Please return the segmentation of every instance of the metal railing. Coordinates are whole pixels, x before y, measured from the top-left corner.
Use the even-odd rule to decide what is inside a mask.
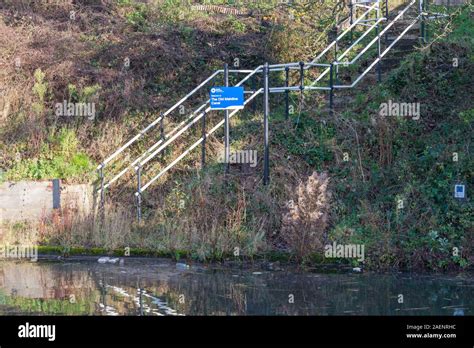
[[[361,52],[349,62],[340,62],[339,60],[343,58],[345,54],[343,54],[331,64],[346,66],[351,65],[358,61],[363,54],[378,41],[378,56],[366,70],[350,85],[333,85],[334,88],[352,88],[356,86],[359,82],[374,66],[380,62],[380,61],[391,49],[413,26],[418,21],[422,14],[419,15],[403,30],[385,50],[382,54],[380,51],[380,42],[381,38],[399,19],[403,17],[406,12],[415,4],[416,0],[412,0],[405,9],[404,9],[395,17],[393,21],[386,26],[381,32],[377,33],[377,37],[367,44]]]
[[[141,155],[133,161],[107,182],[105,182],[104,170],[106,165],[116,159],[119,155],[133,144],[139,140],[150,130],[158,124],[163,131],[163,122],[166,116],[175,110],[197,92],[219,75],[225,73],[225,70],[217,70],[189,93],[166,111],[102,162],[97,168],[99,172],[100,182],[100,187],[98,191],[101,197],[101,202],[103,202],[105,190],[132,169],[138,170],[137,166],[142,166],[158,154],[184,132],[181,127],[185,126],[185,130],[190,129],[186,124],[190,121],[194,124],[202,117],[205,112],[209,112],[210,108],[208,108],[203,112],[201,112],[209,103],[209,99],[201,105],[184,120],[165,135],[162,130],[160,139],[156,142]],[[328,51],[332,47],[344,36],[360,23],[369,13],[375,9],[376,5],[375,3],[364,13],[317,57],[311,62],[305,63],[304,70],[316,66],[315,61]],[[254,75],[262,72],[262,65],[253,70],[228,70],[229,73],[248,73],[248,75],[239,82],[237,86],[241,85]],[[269,65],[269,71],[281,71],[287,69],[299,69],[300,62],[296,63],[278,64]],[[327,87],[316,87],[304,87],[310,89],[328,90]],[[164,140],[170,138],[174,139],[164,144]],[[272,93],[278,91],[278,89],[272,89]],[[290,88],[287,90],[295,90],[298,88]],[[175,136],[178,131],[179,135]]]
[[[210,130],[206,131],[206,116],[211,110],[209,98],[205,101],[182,121],[166,134],[164,134],[163,119],[222,73],[224,77],[224,83],[228,84],[228,73],[247,74],[234,86],[242,86],[257,74],[263,74],[264,87],[259,89],[245,90],[244,95],[251,95],[244,100],[244,107],[260,94],[264,92],[264,136],[265,140],[264,173],[264,184],[268,183],[269,178],[268,153],[268,94],[286,92],[286,108],[288,117],[288,93],[291,91],[320,90],[329,92],[329,107],[332,111],[334,89],[354,88],[365,75],[376,65],[380,66],[380,61],[407,32],[421,19],[429,18],[428,14],[424,12],[424,0],[411,0],[403,10],[380,31],[380,23],[388,21],[388,0],[374,0],[362,2],[355,2],[351,4],[350,13],[350,26],[339,35],[315,58],[309,62],[298,62],[281,64],[263,65],[259,66],[253,70],[229,70],[226,64],[223,70],[217,70],[189,93],[156,119],[140,132],[103,161],[98,167],[101,182],[101,186],[99,190],[102,204],[104,199],[104,190],[133,168],[137,178],[137,189],[135,193],[137,201],[137,217],[141,220],[141,196],[143,192],[172,168],[198,146],[202,146],[201,162],[204,166],[205,160],[205,149],[206,139],[224,125],[225,129],[225,139],[226,161],[228,165],[229,139],[229,119],[235,115],[239,110],[225,111],[225,117],[221,120]],[[142,185],[142,171],[145,165],[163,151],[200,120],[202,125],[202,134],[196,141],[157,174],[146,183]],[[147,132],[160,123],[160,139],[156,142],[105,184],[104,180],[104,168],[120,154],[137,141]],[[360,75],[351,85],[342,85],[335,83],[339,67],[346,67],[355,63],[377,42],[377,57]],[[381,38],[393,26],[418,1],[419,5],[419,14],[393,41],[382,53],[381,49]],[[268,83],[268,76],[270,72],[280,72],[285,71],[285,85],[280,87],[270,87]],[[349,61],[342,61],[347,56],[375,29],[375,37],[358,53]],[[314,68],[323,68],[309,85],[305,84],[305,71]],[[299,85],[289,86],[289,70],[300,70]],[[340,42],[350,33],[350,46],[338,54]],[[354,30],[358,25],[366,28],[354,42],[353,38]],[[334,58],[324,63],[319,62],[327,53],[333,53]],[[328,75],[329,83],[325,86],[319,86],[315,85]],[[385,17],[381,16],[381,3],[385,3]],[[361,15],[354,19],[358,8],[365,10]],[[376,18],[368,18],[373,14]]]

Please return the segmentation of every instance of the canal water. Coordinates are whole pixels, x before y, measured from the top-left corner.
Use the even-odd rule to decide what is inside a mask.
[[[474,280],[471,274],[439,275],[398,273],[394,274],[358,273],[329,274],[308,272],[293,268],[284,269],[259,265],[235,267],[226,267],[219,265],[188,264],[159,259],[126,259],[122,262],[113,260],[101,264],[95,259],[83,260],[40,260],[36,262],[18,261],[0,261],[0,315],[144,315],[148,316],[159,315],[451,315],[474,315]]]

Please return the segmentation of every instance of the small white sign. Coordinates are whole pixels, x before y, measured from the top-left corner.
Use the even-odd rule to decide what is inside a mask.
[[[456,198],[461,198],[461,199],[465,198],[465,185],[461,184],[457,184],[455,185],[454,196]]]

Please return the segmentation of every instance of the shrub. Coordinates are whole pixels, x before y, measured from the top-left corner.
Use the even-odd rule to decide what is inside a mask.
[[[306,182],[303,182],[298,186],[295,199],[288,202],[288,210],[284,215],[282,221],[282,229],[281,236],[291,250],[299,259],[303,260],[313,253],[322,251],[325,231],[328,225],[329,207],[330,193],[328,192],[329,176],[325,173],[320,174],[313,172]]]

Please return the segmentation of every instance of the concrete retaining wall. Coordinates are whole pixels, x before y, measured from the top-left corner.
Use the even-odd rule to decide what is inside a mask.
[[[39,182],[36,181],[6,182],[0,185],[0,222],[31,221],[38,220],[44,217],[50,216],[54,209],[63,209],[68,208],[80,212],[87,213],[91,212],[93,205],[93,189],[91,185],[84,184],[70,185],[61,184],[58,179],[55,185],[52,180]]]

